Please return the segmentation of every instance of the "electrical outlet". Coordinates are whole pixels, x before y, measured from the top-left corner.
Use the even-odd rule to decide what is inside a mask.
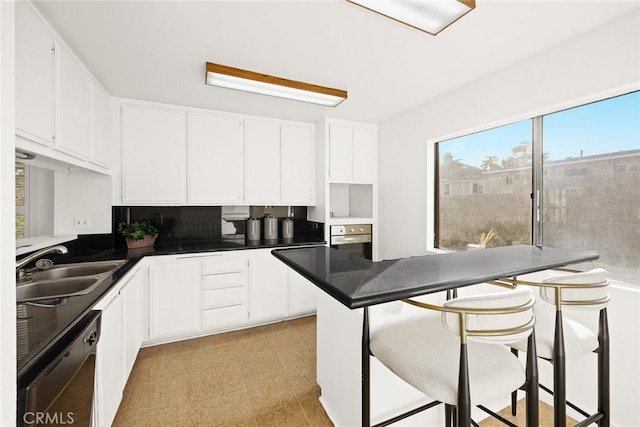
[[[74,228],[77,229],[89,229],[91,226],[90,221],[90,217],[88,216],[77,216],[79,217],[74,217]]]

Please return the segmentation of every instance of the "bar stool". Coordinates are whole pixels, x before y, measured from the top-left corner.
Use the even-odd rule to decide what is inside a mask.
[[[442,305],[429,304],[409,299],[403,301],[418,307],[442,312],[441,317],[428,316],[380,328],[372,333],[369,343],[369,352],[397,376],[436,401],[376,425],[384,426],[442,402],[446,405],[446,425],[467,426],[471,425],[471,406],[491,401],[522,387],[527,391],[527,425],[538,427],[537,367],[536,363],[533,308],[535,300],[530,289],[518,288],[503,292],[450,299]],[[520,361],[503,344],[524,340],[530,342],[526,373]]]
[[[554,383],[552,391],[542,385],[539,386],[554,396],[554,427],[566,426],[566,408],[567,404],[587,418],[577,425],[582,426],[597,422],[598,426],[610,426],[610,388],[609,339],[607,307],[609,301],[607,271],[601,268],[596,268],[586,272],[577,272],[570,270],[557,270],[541,282],[532,282],[513,279],[500,281],[504,283],[532,285],[539,287],[540,295],[543,302],[535,305],[534,312],[536,319],[536,346],[537,356],[552,363]],[[570,402],[566,402],[566,360],[583,356],[592,352],[598,353],[598,411],[591,415]],[[562,306],[595,311],[599,311],[598,332],[597,336],[588,328],[579,322],[563,317]],[[526,351],[526,340],[511,345],[516,350]],[[512,413],[515,413],[516,390],[512,396]]]

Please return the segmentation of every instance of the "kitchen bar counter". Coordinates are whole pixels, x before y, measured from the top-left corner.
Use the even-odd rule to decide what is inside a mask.
[[[500,278],[514,276],[597,259],[597,253],[524,245],[519,245],[461,252],[443,253],[376,262],[369,261],[329,247],[278,249],[272,251],[273,255],[315,284],[348,308],[358,308],[476,284]]]
[[[376,262],[369,261],[329,247],[274,249],[271,254],[324,290],[318,293],[317,308],[317,381],[321,391],[320,401],[333,424],[346,426],[373,425],[427,403],[423,394],[399,379],[370,356],[369,347],[370,325],[382,328],[385,324],[402,322],[411,317],[431,315],[424,310],[394,301],[473,285],[504,277],[515,276],[597,259],[597,253],[521,245],[451,253],[442,253]],[[440,409],[418,413],[405,420],[414,425],[438,425],[444,416],[444,411]]]
[[[244,250],[326,244],[324,240],[302,236],[291,239],[248,241],[241,239],[203,240],[179,240],[159,242],[152,248],[145,248],[130,250],[124,249],[108,249],[73,252],[63,255],[48,255],[44,257],[53,259],[55,264],[61,264],[113,260],[129,260],[90,294],[65,298],[56,301],[58,305],[51,307],[42,307],[31,304],[17,304],[17,364],[18,376],[29,370],[35,370],[43,362],[42,358],[56,340],[73,327],[77,321],[90,311],[97,301],[111,289],[138,261],[147,256],[154,256],[238,250]]]

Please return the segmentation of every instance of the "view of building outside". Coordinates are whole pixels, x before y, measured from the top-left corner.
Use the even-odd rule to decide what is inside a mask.
[[[531,155],[532,121],[528,120],[461,137],[439,143],[439,190],[438,247],[459,250],[477,247],[491,230],[495,236],[485,244],[489,247],[531,243],[531,190],[532,186]]]
[[[543,244],[548,246],[596,251],[601,258],[593,264],[606,268],[612,277],[640,284],[640,91],[626,95],[544,116],[543,123],[544,152],[548,153],[548,160],[544,162],[543,195]]]
[[[16,218],[15,224],[16,230],[16,239],[20,239],[25,237],[25,214],[26,192],[26,182],[25,165],[21,163],[15,163],[15,185],[16,189],[15,194]]]
[[[630,94],[543,116],[542,149],[543,153],[542,224],[543,245],[570,249],[596,251],[601,258],[591,265],[606,267],[612,278],[640,284],[640,91]],[[532,119],[438,143],[439,160],[437,229],[438,247],[459,250],[474,248],[484,242],[487,247],[531,243],[532,217],[531,194],[535,194],[531,170]],[[491,229],[496,236],[486,243],[486,236]]]

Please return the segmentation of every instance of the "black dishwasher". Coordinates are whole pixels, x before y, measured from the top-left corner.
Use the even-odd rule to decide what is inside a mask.
[[[18,380],[17,426],[46,425],[62,425],[91,426],[94,384],[96,348],[100,333],[100,311],[90,311],[61,338],[56,342],[43,358],[44,362],[22,374]]]

